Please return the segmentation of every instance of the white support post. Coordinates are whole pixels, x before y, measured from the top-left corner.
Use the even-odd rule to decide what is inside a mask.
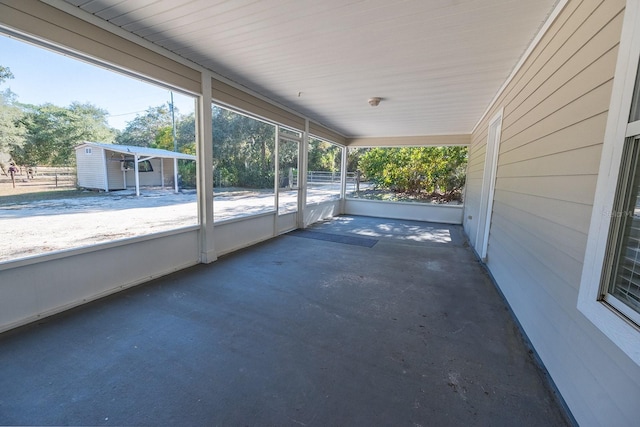
[[[209,264],[217,259],[215,251],[214,240],[213,206],[214,202],[213,195],[213,139],[212,116],[212,74],[205,71],[202,74],[202,93],[198,100],[196,109],[198,118],[197,153],[197,178],[198,210],[201,229],[200,242],[200,262]]]
[[[342,147],[341,169],[340,186],[341,184],[340,199],[340,214],[344,213],[345,200],[346,196],[347,174],[348,173],[347,169],[348,161],[348,148],[345,146]]]
[[[161,188],[164,189],[164,183],[165,179],[164,172],[164,158],[160,157],[161,176]]]
[[[105,192],[109,192],[108,168],[108,166],[107,151],[103,149],[102,151],[103,155],[104,176]]]
[[[135,181],[136,192],[136,196],[140,196],[140,192],[139,173],[139,155],[135,153],[134,160]]]
[[[273,225],[273,236],[278,236],[278,227],[279,205],[280,179],[279,161],[280,139],[280,126],[276,124],[275,135],[275,150],[274,157],[275,155],[274,187],[275,195],[274,199],[275,209],[275,213]]]
[[[178,159],[174,157],[173,161],[174,177],[174,181],[175,193],[178,193],[179,191],[178,178]]]
[[[307,195],[307,185],[308,163],[309,124],[309,120],[305,118],[305,131],[303,132],[299,152],[299,159],[298,182],[299,189],[298,206],[298,228],[305,228],[305,222],[304,220]]]

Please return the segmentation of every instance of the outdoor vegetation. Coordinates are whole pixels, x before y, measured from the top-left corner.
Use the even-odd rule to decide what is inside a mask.
[[[230,197],[242,198],[242,207],[232,217],[244,216],[275,209],[275,176],[276,164],[279,169],[278,198],[278,212],[283,213],[297,210],[298,163],[300,132],[275,125],[228,109],[214,104],[212,110],[214,183],[216,201],[223,201]],[[311,137],[308,146],[308,185],[307,202],[314,203],[339,197],[340,193],[340,170],[342,149],[334,144]],[[214,219],[220,219],[217,214],[219,204],[214,203]],[[278,149],[278,159],[276,163],[276,144]],[[280,139],[276,141],[277,131]]]
[[[467,160],[467,147],[453,146],[451,147],[416,147],[351,149],[349,153],[350,170],[356,172],[360,180],[370,184],[364,189],[355,189],[348,196],[369,199],[395,201],[417,201],[441,203],[461,202],[465,179]]]
[[[75,163],[75,147],[84,141],[88,141],[164,149],[189,154],[195,154],[195,117],[193,113],[182,115],[175,109],[172,114],[172,104],[150,107],[142,114],[132,119],[122,131],[108,126],[109,112],[91,103],[74,102],[68,106],[58,106],[48,102],[38,105],[18,103],[18,96],[8,88],[0,91],[0,153],[4,154],[0,160],[0,173],[7,175],[9,160],[22,169],[42,167],[73,167]],[[182,187],[195,187],[195,164],[191,162],[179,162]],[[0,65],[0,84],[15,77],[9,68]]]
[[[42,96],[42,102],[21,102],[20,91],[11,91],[11,83],[39,88],[41,81],[33,81],[33,76],[15,75],[9,64],[0,64],[0,217],[4,225],[0,231],[0,236],[5,243],[0,249],[0,263],[36,255],[88,246],[196,225],[198,221],[196,192],[187,190],[178,193],[154,188],[145,189],[139,198],[131,191],[96,192],[76,188],[76,147],[85,141],[156,148],[195,155],[196,137],[194,108],[189,109],[189,100],[195,108],[193,98],[177,94],[187,114],[181,114],[171,101],[159,105],[158,100],[169,94],[167,90],[78,61],[70,57],[53,58],[52,75],[75,73],[83,78],[60,81],[52,80],[46,84],[79,89],[79,93],[101,93],[62,106],[55,96]],[[128,121],[117,119],[118,128],[110,125],[113,117],[102,105],[109,105],[120,95],[91,90],[97,83],[106,81],[124,83],[132,91],[140,90],[136,102],[137,107],[119,111],[116,116],[136,115]],[[34,61],[33,68],[41,67],[37,62],[56,54],[12,39],[2,38],[1,42],[24,55],[14,59],[21,70],[29,69],[29,60]],[[178,159],[179,187],[183,189],[196,186],[195,161]],[[139,102],[145,103],[148,95],[155,100],[145,104],[150,107],[140,108]],[[135,108],[139,111],[123,113]],[[9,46],[16,43],[22,46]]]
[[[134,117],[115,128],[109,124],[113,116],[102,105],[109,105],[110,94],[60,105],[53,98],[34,103],[19,102],[20,97],[8,87],[13,78],[18,79],[6,63],[0,69],[0,214],[7,222],[0,235],[7,243],[0,251],[0,263],[19,258],[196,225],[198,221],[196,192],[187,190],[179,193],[148,189],[138,198],[130,191],[97,192],[77,190],[75,182],[75,148],[84,141],[163,149],[193,155],[196,151],[196,117],[185,96],[184,115],[171,101],[140,108]],[[306,178],[306,204],[313,204],[340,198],[344,147],[310,136],[307,142],[307,165],[299,164],[303,140],[301,131],[287,128],[219,106],[212,105],[214,194],[214,222],[275,211],[281,214],[295,213],[299,206],[300,182]],[[460,202],[466,164],[466,147],[429,147],[425,148],[384,148],[348,150],[348,196],[391,201]],[[196,187],[196,161],[178,160],[180,186],[187,189]],[[80,72],[97,76],[95,82],[110,78],[103,69],[91,66]],[[19,169],[13,188],[9,170]],[[149,84],[125,77],[138,85]],[[307,171],[306,177],[298,175],[301,169]]]

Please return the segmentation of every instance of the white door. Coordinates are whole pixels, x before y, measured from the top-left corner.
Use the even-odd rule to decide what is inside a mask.
[[[481,195],[479,217],[475,246],[476,251],[483,261],[486,260],[491,219],[493,204],[499,147],[500,142],[502,119],[502,109],[490,122],[487,143],[482,186]]]

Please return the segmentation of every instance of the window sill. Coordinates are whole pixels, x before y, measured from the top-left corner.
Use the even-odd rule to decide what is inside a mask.
[[[592,323],[612,341],[640,367],[640,327],[629,320],[611,306],[605,302],[590,298],[587,292],[580,292],[578,302],[578,310],[583,313],[588,320]]]

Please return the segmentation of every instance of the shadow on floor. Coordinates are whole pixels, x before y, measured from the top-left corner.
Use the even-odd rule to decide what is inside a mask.
[[[0,336],[0,424],[110,425],[413,426],[504,425],[537,426],[565,425],[563,415],[543,380],[504,304],[464,240],[460,227],[414,222],[342,216],[313,227],[312,232],[377,239],[378,243],[370,247],[285,235],[221,258],[211,265],[199,265]]]

